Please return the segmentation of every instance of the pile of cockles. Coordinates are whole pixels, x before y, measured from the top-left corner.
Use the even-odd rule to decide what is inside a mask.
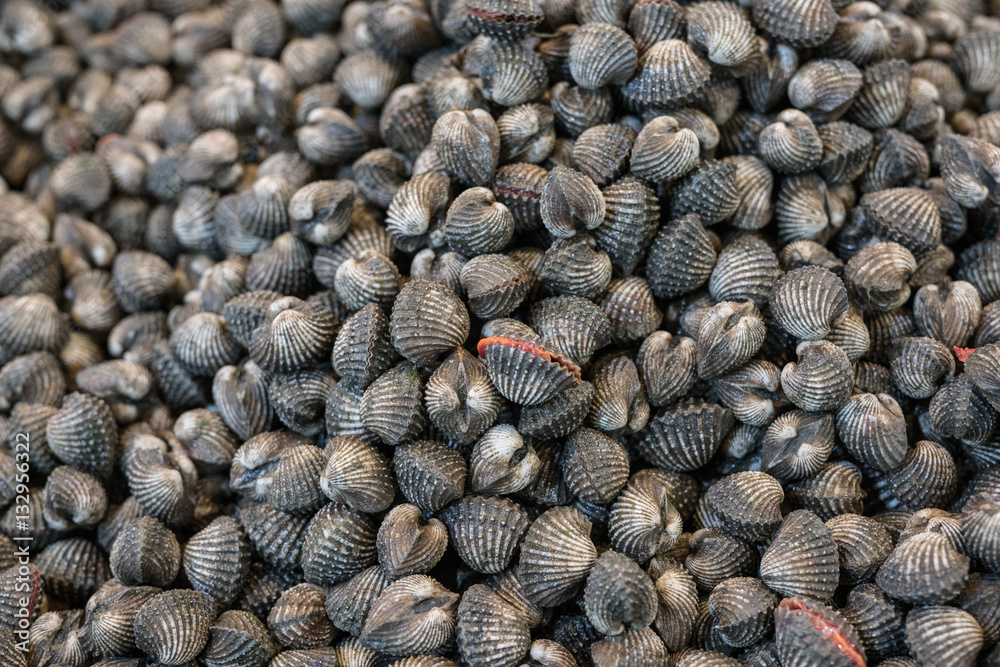
[[[0,665],[13,667],[1000,667],[1000,4],[980,0],[6,0],[0,4]]]

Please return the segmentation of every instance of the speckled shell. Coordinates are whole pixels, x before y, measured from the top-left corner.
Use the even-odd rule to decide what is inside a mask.
[[[465,564],[477,572],[490,573],[499,573],[507,567],[530,524],[527,513],[517,504],[505,498],[470,495],[449,506],[439,516],[447,528],[451,543]]]

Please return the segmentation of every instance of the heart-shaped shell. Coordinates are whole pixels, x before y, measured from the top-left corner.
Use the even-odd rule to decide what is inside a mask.
[[[589,89],[597,89],[610,84],[625,85],[632,76],[637,66],[637,56],[636,47],[628,33],[616,26],[606,23],[586,23],[570,36],[568,60],[570,72],[573,78],[579,85]]]
[[[726,301],[722,301],[711,308],[702,320],[698,333],[696,355],[699,376],[705,379],[712,379],[743,365],[755,355],[762,344],[766,333],[766,328],[757,306],[751,300],[742,304]]]
[[[380,567],[390,579],[397,579],[408,575],[425,573],[435,566],[444,554],[448,545],[448,535],[444,525],[438,518],[431,518],[425,522],[421,518],[421,510],[414,505],[402,504],[392,509],[385,517],[379,529],[376,541]]]
[[[827,269],[820,267],[804,267],[790,272],[777,281],[770,300],[771,310],[777,320],[785,330],[800,339],[820,339],[829,334],[832,327],[846,314],[848,304],[847,293],[841,280]]]
[[[492,254],[475,257],[466,263],[461,272],[461,283],[468,296],[470,308],[475,315],[483,320],[506,316],[520,305],[530,286],[530,274],[525,266],[506,255]]]
[[[590,620],[599,631],[611,635],[618,635],[625,631],[642,629],[650,625],[655,618],[657,606],[657,593],[652,581],[635,562],[623,555],[609,550],[596,560],[588,578],[584,593],[584,607]]]
[[[798,479],[812,475],[824,464],[832,451],[834,444],[834,419],[831,414],[818,415],[800,410],[793,410],[777,417],[768,427],[762,443],[761,454],[762,469],[780,479]]]
[[[154,586],[162,588],[170,585],[178,574],[181,563],[181,552],[176,538],[172,532],[159,521],[151,517],[141,517],[128,523],[115,541],[111,551],[110,566],[115,578],[124,585],[135,586]]]
[[[608,521],[609,536],[614,547],[618,550],[641,563],[672,548],[681,536],[681,516],[670,500],[672,486],[657,469],[646,469],[635,474],[613,504]]]
[[[709,290],[713,298],[719,301],[753,301],[760,305],[766,304],[773,284],[780,275],[779,261],[773,250],[758,236],[742,236],[735,239],[723,247],[718,256],[718,260],[709,278]]]
[[[708,611],[715,620],[717,630],[723,639],[734,645],[746,647],[755,645],[772,631],[774,619],[773,614],[778,604],[778,598],[760,580],[748,577],[736,577],[722,582],[713,589],[708,601]]]
[[[690,536],[689,552],[684,561],[684,567],[690,574],[700,590],[709,592],[724,580],[740,576],[747,576],[756,572],[758,559],[757,554],[751,551],[749,546],[740,540],[725,534],[714,528],[702,528]],[[663,590],[658,581],[658,587]]]
[[[440,583],[428,576],[419,574],[402,578],[385,589],[375,601],[359,638],[363,645],[390,655],[410,655],[434,651],[451,639],[454,633],[459,595],[445,589]]]
[[[850,360],[842,349],[827,341],[804,341],[797,346],[796,351],[799,361],[786,364],[781,373],[781,385],[790,401],[801,409],[814,412],[822,412],[839,408],[848,400],[854,381]]]

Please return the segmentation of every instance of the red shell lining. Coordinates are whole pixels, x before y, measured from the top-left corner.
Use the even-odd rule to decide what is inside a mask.
[[[803,614],[811,621],[816,629],[826,638],[833,642],[838,649],[858,667],[866,667],[867,663],[864,657],[853,643],[844,635],[839,627],[825,618],[821,613],[806,607],[800,600],[786,599],[779,604],[781,608]]]
[[[496,186],[494,189],[495,194],[499,194],[508,195],[516,197],[522,197],[532,199],[540,199],[540,193],[529,189],[508,187],[504,186]]]
[[[479,8],[473,7],[466,5],[467,12],[479,18],[495,21],[500,21],[518,24],[529,23],[538,21],[543,17],[530,15],[505,14],[500,12],[494,12]]]
[[[956,356],[961,363],[966,363],[968,356],[974,352],[976,348],[963,348],[956,346],[953,347]]]
[[[529,342],[506,337],[491,337],[480,340],[476,349],[480,357],[484,357],[486,348],[493,344],[515,347],[532,355],[562,366],[579,380],[581,376],[581,370],[575,363],[568,359]]]

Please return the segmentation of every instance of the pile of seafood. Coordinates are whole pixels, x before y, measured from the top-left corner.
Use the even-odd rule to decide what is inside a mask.
[[[10,0],[0,3],[0,664],[8,667],[1000,667],[1000,3],[995,0]]]

